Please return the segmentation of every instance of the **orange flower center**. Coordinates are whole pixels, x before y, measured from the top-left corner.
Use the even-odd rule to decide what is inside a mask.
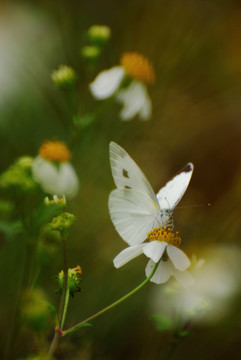
[[[69,161],[71,157],[71,154],[65,143],[57,141],[45,141],[42,145],[39,150],[39,154],[44,158],[48,160],[58,162],[62,162]]]
[[[178,237],[178,232],[176,232],[174,233],[170,227],[163,227],[157,228],[157,227],[148,233],[148,240],[151,241],[157,240],[158,241],[164,241],[168,243],[177,247],[179,247],[181,244],[181,239],[179,235]]]
[[[151,63],[144,57],[140,54],[136,52],[127,52],[122,55],[122,56],[120,60],[120,64],[125,68],[127,74],[133,78],[137,79],[146,83],[153,83],[155,80],[155,74],[154,69]]]

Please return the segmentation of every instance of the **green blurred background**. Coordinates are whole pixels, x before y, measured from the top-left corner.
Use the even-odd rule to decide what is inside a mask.
[[[144,279],[145,258],[141,257],[117,271],[113,266],[112,259],[125,245],[110,221],[107,204],[109,193],[114,187],[109,164],[108,144],[112,139],[124,147],[142,169],[156,191],[188,161],[194,162],[195,170],[191,183],[180,206],[204,204],[200,207],[189,207],[175,210],[175,227],[182,234],[184,250],[190,257],[194,252],[198,258],[210,247],[222,244],[239,251],[241,231],[240,221],[241,179],[241,5],[239,1],[205,0],[128,0],[37,1],[2,1],[0,7],[0,138],[1,148],[0,171],[4,171],[17,157],[24,155],[36,156],[39,147],[45,139],[57,139],[70,142],[70,133],[65,130],[72,117],[65,96],[51,82],[50,73],[61,64],[71,65],[78,73],[78,97],[80,113],[99,111],[96,121],[83,130],[79,139],[72,148],[74,165],[81,183],[81,188],[77,197],[69,203],[69,211],[78,216],[68,244],[69,262],[72,267],[80,264],[83,270],[82,292],[71,299],[66,324],[70,326],[108,304],[130,290]],[[57,359],[105,360],[120,359],[162,359],[169,346],[170,334],[157,332],[150,318],[152,288],[158,285],[148,284],[141,292],[94,322],[93,326],[63,339],[56,355]],[[149,90],[153,105],[153,115],[150,121],[142,122],[137,119],[125,123],[118,118],[119,106],[111,102],[97,103],[90,95],[88,85],[99,71],[117,64],[123,51],[139,51],[152,61],[156,72],[156,82]],[[173,354],[173,359],[237,359],[240,351],[241,323],[239,291],[233,300],[227,317],[209,326],[196,324],[192,331],[192,336],[184,339]],[[6,239],[3,233],[0,238],[1,318],[1,358],[12,318],[23,261],[24,245],[16,238]],[[88,43],[86,32],[92,24],[104,24],[110,26],[112,33],[111,41],[105,49],[96,67],[88,66],[81,56],[81,48]],[[63,268],[61,251],[42,270],[38,285],[46,292],[49,301],[57,306],[59,298],[54,292],[56,284],[52,277]],[[25,329],[16,344],[16,358],[24,358],[36,350],[36,339]],[[54,332],[50,329],[45,335],[50,341]],[[236,276],[240,280],[238,269]]]

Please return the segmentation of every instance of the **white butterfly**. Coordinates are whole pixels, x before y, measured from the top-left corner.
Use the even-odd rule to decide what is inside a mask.
[[[112,173],[117,189],[112,191],[109,198],[109,210],[112,221],[117,231],[124,240],[130,245],[141,244],[147,237],[148,232],[155,227],[160,227],[172,225],[171,216],[173,211],[186,191],[192,175],[194,167],[192,163],[189,163],[155,195],[155,194],[150,184],[141,170],[124,149],[114,142],[110,142],[110,161]]]

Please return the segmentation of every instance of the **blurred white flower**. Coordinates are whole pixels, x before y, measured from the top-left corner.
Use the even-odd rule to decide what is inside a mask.
[[[155,77],[154,69],[147,59],[138,53],[134,52],[124,53],[120,61],[120,66],[115,66],[107,70],[100,72],[95,79],[90,85],[90,89],[92,94],[96,99],[101,100],[106,99],[114,95],[117,101],[123,106],[120,114],[121,120],[130,120],[136,116],[139,116],[141,120],[147,120],[151,117],[152,109],[152,104],[147,91],[146,84],[154,83]]]
[[[217,246],[205,252],[205,261],[202,260],[198,261],[191,271],[195,281],[194,285],[187,289],[183,289],[176,283],[167,284],[163,289],[155,289],[151,297],[150,302],[151,312],[162,313],[172,319],[174,314],[178,314],[184,323],[188,321],[211,323],[220,320],[230,311],[232,298],[240,289],[240,274],[241,252],[239,248],[234,248],[223,246]]]
[[[151,273],[156,263],[160,262],[154,275],[151,279],[151,281],[157,284],[161,284],[167,282],[171,276],[174,276],[181,286],[187,287],[193,284],[193,278],[186,269],[190,266],[190,261],[184,252],[177,247],[181,245],[181,239],[178,235],[178,233],[173,233],[171,228],[162,227],[164,228],[156,228],[148,234],[149,243],[144,243],[136,245],[130,246],[119,253],[114,259],[114,265],[117,269],[122,266],[139,255],[143,253],[150,259],[146,267],[146,276],[148,277]]]
[[[61,196],[65,196],[70,199],[76,196],[78,192],[79,188],[79,181],[77,176],[73,167],[69,162],[71,156],[70,152],[64,143],[56,141],[46,141],[40,148],[38,156],[34,159],[32,167],[33,176],[35,181],[39,182],[43,190],[47,193],[53,195]]]

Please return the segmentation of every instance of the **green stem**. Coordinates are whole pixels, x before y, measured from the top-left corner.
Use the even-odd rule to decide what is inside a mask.
[[[68,290],[68,265],[67,254],[66,239],[67,238],[63,237],[63,246],[64,264],[64,276],[63,285],[63,289],[60,301],[59,311],[58,318],[58,326],[62,327],[61,326],[65,307],[66,294],[67,296]]]
[[[70,293],[68,288],[65,295],[65,298],[63,310],[62,319],[60,324],[60,328],[62,329],[64,325],[66,315],[67,311],[67,309],[69,301],[69,295]]]
[[[72,327],[62,332],[62,336],[63,336],[67,335],[76,331],[80,328],[86,323],[87,323],[91,320],[95,319],[109,310],[113,308],[127,299],[133,295],[142,288],[145,284],[149,282],[149,281],[153,276],[156,270],[159,263],[160,262],[158,262],[153,269],[153,270],[149,276],[139,285],[134,289],[113,303],[91,316]]]
[[[68,303],[69,298],[68,281],[68,264],[67,253],[66,238],[67,237],[63,236],[63,246],[64,266],[64,273],[63,290],[61,296],[59,308],[58,319],[57,329],[55,329],[55,334],[49,349],[48,355],[47,355],[46,359],[51,359],[56,349],[60,335],[62,325],[63,326],[66,314]]]

